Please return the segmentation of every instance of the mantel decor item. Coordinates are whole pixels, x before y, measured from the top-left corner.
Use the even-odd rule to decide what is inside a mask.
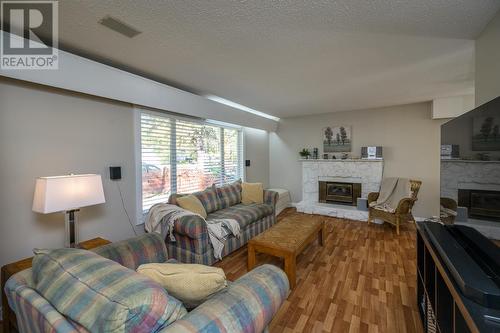
[[[369,146],[367,147],[362,147],[361,150],[361,158],[364,159],[382,159],[383,157],[383,148],[380,146]]]
[[[327,127],[323,129],[323,153],[347,152],[351,152],[351,144],[352,140],[351,135],[351,126],[340,126],[336,127]]]
[[[459,145],[449,144],[444,144],[442,145],[441,146],[441,159],[458,159],[460,158]]]
[[[319,152],[318,148],[313,148],[313,159],[318,159],[319,157]]]
[[[308,159],[311,154],[309,150],[305,148],[303,148],[299,153],[300,157],[304,159]]]
[[[57,212],[65,212],[65,247],[74,247],[79,241],[77,225],[77,213],[81,207],[91,206],[104,203],[105,199],[103,189],[101,176],[96,174],[89,174],[75,175],[71,174],[66,176],[46,177],[40,177],[36,179],[35,189],[32,210],[35,212],[45,214]]]

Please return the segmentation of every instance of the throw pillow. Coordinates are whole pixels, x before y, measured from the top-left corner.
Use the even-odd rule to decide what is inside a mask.
[[[187,307],[192,308],[204,302],[211,295],[223,289],[227,286],[226,278],[223,270],[219,268],[196,264],[183,264],[169,263],[153,264],[140,265],[137,272],[147,276],[161,285],[172,295],[183,302]]]
[[[178,319],[187,313],[183,305],[177,300],[169,295],[161,286],[151,279],[110,260],[89,251],[78,249],[63,248],[54,250],[35,250],[35,256],[33,260],[33,281],[35,289],[56,308],[59,312],[92,332],[152,332]]]
[[[254,203],[261,204],[263,203],[263,184],[261,183],[247,183],[243,182],[242,185],[242,203],[246,205]]]
[[[177,197],[177,202],[180,207],[199,215],[200,215],[204,218],[208,217],[207,216],[205,209],[199,199],[195,196],[191,194],[189,195],[184,196],[180,197]]]
[[[242,192],[241,179],[230,184],[220,187],[216,188],[219,197],[221,201],[221,209],[233,206],[241,202],[241,190]]]
[[[217,194],[215,185],[213,185],[202,191],[193,193],[193,195],[197,197],[198,199],[202,204],[207,214],[209,214],[220,209],[221,205],[220,200]]]

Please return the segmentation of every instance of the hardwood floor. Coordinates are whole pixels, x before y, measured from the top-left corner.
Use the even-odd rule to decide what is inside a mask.
[[[297,258],[297,285],[270,325],[270,332],[373,332],[386,333],[423,332],[416,303],[416,273],[415,226],[409,223],[402,227],[401,234],[397,236],[394,228],[387,224],[377,225],[325,217],[327,233],[325,246],[321,247],[316,243],[310,246]],[[234,280],[246,273],[247,252],[245,246],[215,265],[223,268],[229,280]],[[280,259],[258,254],[258,264],[271,263],[283,267]],[[278,221],[291,214],[302,216],[305,224],[311,215],[297,213],[294,209],[288,209],[279,216]]]

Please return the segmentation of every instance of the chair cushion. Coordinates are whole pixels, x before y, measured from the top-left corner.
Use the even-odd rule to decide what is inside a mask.
[[[226,218],[235,219],[239,224],[241,229],[242,229],[255,222],[269,215],[273,215],[273,206],[266,204],[254,204],[246,205],[242,204],[239,204],[220,210],[208,215],[207,220],[216,219]]]
[[[189,308],[193,308],[204,302],[210,296],[223,289],[227,286],[226,277],[223,270],[220,268],[203,265],[195,264],[165,263],[160,264],[154,263],[140,265],[136,272],[149,277],[161,285],[172,295],[184,303]]]
[[[33,287],[61,313],[92,332],[152,332],[171,323],[186,314],[186,310],[180,302],[170,295],[159,285],[151,279],[141,275],[111,260],[102,257],[95,253],[85,250],[64,248],[53,250],[36,250],[33,262]]]
[[[207,213],[206,213],[205,209],[200,201],[196,196],[192,195],[188,195],[180,197],[176,199],[179,206],[189,211],[199,215],[205,218],[207,217]]]
[[[217,194],[215,185],[211,185],[213,186],[209,187],[203,191],[193,193],[193,195],[197,197],[198,199],[202,204],[207,214],[211,213],[220,209],[222,205],[219,197]]]
[[[221,201],[221,209],[223,209],[241,203],[241,190],[242,192],[241,179],[233,183],[216,188],[217,193]]]
[[[263,203],[263,184],[261,183],[249,183],[243,182],[242,185],[242,203],[247,205],[252,203],[256,203],[259,204]]]

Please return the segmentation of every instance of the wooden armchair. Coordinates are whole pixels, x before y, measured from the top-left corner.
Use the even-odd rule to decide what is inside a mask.
[[[453,199],[444,197],[440,197],[440,205],[445,208],[452,210],[456,212],[457,210],[457,202]],[[440,213],[440,221],[444,223],[449,225],[454,224],[455,220],[455,216],[451,215],[444,216]]]
[[[417,196],[422,183],[421,181],[415,180],[410,180],[410,197],[402,199],[399,201],[397,209],[393,213],[382,210],[375,207],[369,207],[369,212],[368,223],[372,222],[374,218],[375,219],[380,219],[391,224],[396,226],[396,231],[399,236],[399,227],[402,221],[414,220],[413,216],[411,211],[414,204],[417,200]],[[368,194],[368,204],[377,200],[379,196],[379,192],[373,192]]]

